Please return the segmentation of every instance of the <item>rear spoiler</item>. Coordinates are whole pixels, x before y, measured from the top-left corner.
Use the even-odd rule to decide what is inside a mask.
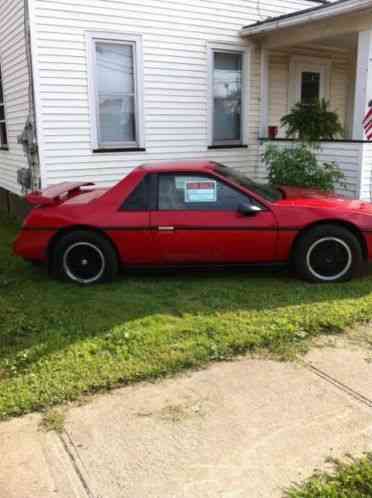
[[[81,187],[92,186],[95,184],[91,182],[64,182],[59,184],[51,186],[41,191],[36,191],[32,192],[26,196],[27,202],[32,205],[43,206],[49,206],[57,204],[60,201],[72,197],[76,195],[81,191]]]

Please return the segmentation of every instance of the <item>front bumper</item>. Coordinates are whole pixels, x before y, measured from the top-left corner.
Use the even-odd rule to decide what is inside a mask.
[[[13,244],[13,253],[16,255],[21,257],[26,260],[35,261],[46,262],[48,258],[48,249],[49,243],[55,233],[55,230],[46,230],[38,229],[22,228]]]

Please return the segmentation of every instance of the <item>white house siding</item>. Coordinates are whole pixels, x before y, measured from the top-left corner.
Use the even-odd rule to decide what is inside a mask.
[[[363,167],[362,169],[360,182],[361,186],[360,191],[360,198],[364,200],[371,201],[372,199],[372,143],[363,143],[362,155]]]
[[[346,188],[339,188],[338,191],[341,194],[351,198],[358,198],[360,189],[361,164],[363,167],[364,174],[368,170],[368,174],[365,179],[364,195],[367,195],[367,189],[369,189],[369,182],[371,174],[372,162],[372,145],[355,142],[322,142],[319,149],[314,151],[319,161],[328,163],[335,162],[345,175],[344,183]],[[273,144],[281,148],[287,148],[299,145],[294,142],[286,141],[272,142],[264,142],[260,148],[260,154],[263,154],[268,144]],[[267,171],[262,163],[260,174],[260,179],[265,179],[267,175]]]
[[[293,56],[314,57],[331,62],[330,81],[330,93],[329,97],[331,109],[337,113],[343,126],[347,128],[347,122],[346,120],[349,92],[352,92],[351,81],[356,77],[353,72],[354,64],[354,55],[348,52],[338,49],[331,50],[317,46],[315,47],[294,47],[284,51],[271,51],[269,61],[269,124],[275,126],[279,126],[279,137],[285,137],[285,130],[280,127],[280,118],[289,111],[288,96],[290,85],[290,74],[289,76],[290,58]]]
[[[22,132],[28,112],[28,74],[26,61],[23,10],[23,0],[1,0],[0,13],[0,60],[2,71],[9,150],[0,150],[0,187],[15,193],[19,193],[19,187],[17,183],[17,169],[26,165],[26,159],[21,146],[17,144],[17,137]]]
[[[339,192],[351,198],[358,198],[359,194],[359,186],[361,166],[363,144],[354,142],[326,142],[321,144],[320,148],[317,154],[318,159],[323,162],[335,162],[344,174],[345,176],[345,189],[340,189]]]
[[[185,2],[174,0],[31,0],[33,47],[37,90],[38,126],[42,168],[42,185],[46,185],[65,180],[93,180],[100,185],[109,185],[121,178],[134,167],[143,162],[176,159],[193,159],[206,158],[223,162],[254,174],[258,167],[259,75],[259,54],[256,48],[252,50],[248,78],[248,125],[246,133],[247,148],[216,150],[208,150],[207,108],[208,88],[207,42],[214,42],[234,44],[241,43],[239,32],[242,26],[265,18],[313,6],[315,3],[299,0],[189,0]],[[91,148],[88,95],[86,33],[96,31],[143,34],[144,57],[145,152],[93,154]]]

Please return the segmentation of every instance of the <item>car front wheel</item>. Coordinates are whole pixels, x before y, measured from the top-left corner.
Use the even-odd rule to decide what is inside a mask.
[[[310,230],[303,235],[297,243],[294,256],[295,268],[298,274],[303,278],[312,282],[327,283],[348,281],[360,270],[363,261],[363,257],[361,245],[357,237],[350,231],[344,227],[333,225],[321,225]]]
[[[111,281],[115,276],[118,270],[118,263],[116,253],[111,243],[102,236],[93,232],[85,231],[76,231],[66,235],[57,243],[54,251],[53,266],[53,271],[56,276],[65,280],[85,285]]]

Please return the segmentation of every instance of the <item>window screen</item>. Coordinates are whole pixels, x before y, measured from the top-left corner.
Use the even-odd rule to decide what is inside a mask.
[[[213,64],[213,143],[217,145],[229,143],[240,143],[241,139],[241,131],[242,85],[242,53],[214,52]]]
[[[3,83],[2,77],[1,66],[0,67],[0,147],[6,147],[8,144],[7,130],[5,112],[4,96]]]
[[[134,43],[119,43],[100,41],[95,41],[97,105],[98,139],[99,145],[135,144],[137,140],[136,131],[136,99]]]

